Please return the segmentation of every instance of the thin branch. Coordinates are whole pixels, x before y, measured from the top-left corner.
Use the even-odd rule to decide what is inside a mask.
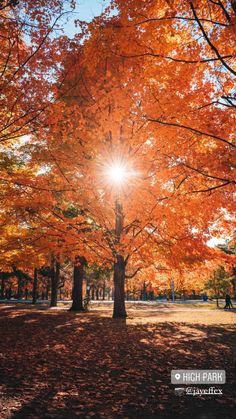
[[[195,19],[181,16],[170,16],[168,17],[152,18],[148,18],[142,21],[135,23],[135,26],[138,26],[143,24],[157,21],[174,20],[194,21],[195,21]],[[217,25],[225,27],[229,27],[230,25],[227,24],[222,22],[214,21],[210,19],[202,18],[198,19],[203,22],[207,22],[213,24],[213,25]]]
[[[32,53],[31,55],[27,57],[21,65],[16,69],[11,78],[7,83],[6,86],[13,81],[15,77],[21,69],[25,67],[38,52],[41,48],[47,39],[49,35],[52,31],[60,18],[66,14],[71,13],[67,11],[60,14],[55,20],[50,28],[37,47]]]
[[[219,181],[231,183],[233,184],[236,183],[236,181],[215,176],[213,175],[211,175],[197,168],[195,168],[187,164],[184,164],[182,165],[204,176],[212,179],[221,180]]]
[[[125,275],[126,280],[127,279],[131,279],[141,270],[140,266],[139,268],[137,268],[135,272],[133,274],[129,275]]]
[[[136,58],[147,57],[147,56],[165,59],[180,63],[187,64],[195,64],[211,62],[219,61],[219,59],[222,63],[222,59],[231,58],[232,58],[232,55],[229,55],[218,58],[210,58],[195,60],[179,59],[172,57],[159,54],[152,53],[147,52],[147,53],[138,54],[126,55],[121,54],[120,57],[125,58]]]
[[[229,23],[231,23],[231,19],[229,14],[225,8],[223,4],[220,0],[217,1],[219,2],[213,1],[215,0],[210,0],[210,2],[218,6],[220,6],[220,7],[222,10],[225,16]]]
[[[217,185],[213,187],[205,189],[198,190],[194,190],[190,193],[195,193],[210,192],[213,190],[215,190],[223,187],[228,185],[232,183],[233,182],[228,181],[228,182],[223,183],[219,185]]]
[[[147,118],[148,121],[158,123],[163,125],[172,126],[180,128],[194,132],[200,135],[206,136],[220,141],[225,143],[229,145],[234,148],[236,148],[236,145],[235,145],[229,141],[221,137],[211,134],[207,133],[191,127],[184,125],[176,123],[166,122],[168,121],[163,121],[159,119]]]
[[[17,181],[14,181],[3,178],[0,178],[0,181],[6,182],[10,184],[16,185],[17,186],[29,188],[41,191],[54,192],[69,192],[74,191],[71,189],[50,189],[41,187],[37,187],[33,185],[25,184],[21,183]]]
[[[236,75],[236,71],[235,71],[228,65],[224,59],[226,57],[222,57],[218,50],[213,44],[209,38],[198,17],[195,10],[192,2],[190,2],[190,6],[197,23],[205,39],[210,47],[214,52],[225,68],[233,74]]]

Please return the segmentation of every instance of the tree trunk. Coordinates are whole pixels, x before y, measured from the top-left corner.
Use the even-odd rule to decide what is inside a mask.
[[[219,301],[217,296],[216,298],[216,303],[218,309],[219,307]]]
[[[60,265],[56,260],[56,265],[54,260],[53,258],[51,265],[51,299],[50,306],[52,307],[56,307],[57,305],[57,298],[59,281],[60,269]]]
[[[50,285],[50,281],[48,280],[47,282],[45,294],[45,299],[48,300],[49,298]]]
[[[123,256],[119,255],[117,255],[117,259],[114,265],[114,299],[113,318],[126,318],[127,316],[125,306],[125,290],[124,292],[125,284],[125,270],[126,264]]]
[[[18,270],[16,274],[17,278],[17,298],[18,300],[22,299],[23,293],[23,282],[21,273]]]
[[[38,281],[37,268],[35,268],[34,271],[33,289],[32,292],[32,304],[36,304],[37,296],[37,289]]]
[[[77,257],[76,260],[74,267],[73,278],[72,302],[72,305],[70,309],[72,311],[84,311],[83,302],[83,283],[84,271],[85,259],[82,257]]]
[[[1,299],[4,299],[5,283],[5,279],[2,275],[1,286]]]

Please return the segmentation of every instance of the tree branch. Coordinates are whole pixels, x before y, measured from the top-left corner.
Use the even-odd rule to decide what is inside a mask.
[[[148,18],[142,21],[136,23],[135,26],[138,26],[147,23],[158,21],[172,20],[176,20],[193,21],[194,23],[195,19],[194,18],[190,18],[181,16],[170,16],[168,17],[152,18]],[[203,22],[205,22],[225,27],[228,27],[229,25],[225,23],[211,20],[211,19],[202,18],[198,19]]]
[[[235,145],[229,141],[221,137],[213,135],[188,126],[176,123],[174,123],[163,121],[159,119],[149,118],[147,118],[148,121],[158,123],[163,125],[172,126],[180,128],[191,131],[192,132],[218,140],[227,144],[234,148],[236,148],[236,145]]]
[[[192,191],[191,193],[195,193],[210,192],[213,190],[215,190],[228,185],[232,183],[233,182],[228,181],[228,182],[223,183],[219,185],[209,188],[205,189],[197,190]]]
[[[179,59],[168,56],[164,56],[160,54],[150,53],[141,53],[143,54],[121,55],[120,56],[120,57],[125,58],[139,58],[148,56],[153,57],[160,58],[173,61],[176,62],[186,64],[195,64],[211,62],[218,61],[227,58],[232,58],[232,55],[229,55],[218,58],[210,58],[195,60],[191,60]]]
[[[218,50],[213,44],[210,40],[201,23],[197,15],[192,2],[190,2],[190,6],[197,23],[205,39],[210,47],[214,52],[225,68],[233,74],[236,75],[236,71],[235,71],[228,65],[224,59],[226,57],[222,57]]]
[[[197,168],[195,168],[187,164],[184,164],[182,165],[204,176],[209,178],[219,180],[223,182],[234,183],[232,184],[236,183],[234,180],[227,179],[218,177],[213,175],[209,175],[209,174]]]
[[[127,279],[131,279],[141,270],[140,266],[139,268],[137,268],[135,272],[133,274],[129,275],[125,275],[126,280]]]

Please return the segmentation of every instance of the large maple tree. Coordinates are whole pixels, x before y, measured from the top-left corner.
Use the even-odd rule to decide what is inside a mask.
[[[189,264],[211,256],[206,246],[207,239],[214,229],[225,231],[232,229],[232,194],[235,183],[233,176],[233,156],[235,145],[232,139],[233,131],[234,105],[228,106],[228,96],[219,101],[218,97],[224,89],[230,94],[234,69],[233,54],[224,47],[219,58],[208,42],[208,34],[204,35],[206,46],[197,37],[198,32],[203,32],[202,21],[220,28],[220,37],[224,38],[227,24],[227,19],[222,7],[215,5],[211,11],[211,18],[205,16],[204,2],[193,3],[159,2],[148,2],[142,9],[145,19],[140,20],[140,2],[113,2],[117,13],[112,18],[108,12],[96,19],[89,26],[82,25],[83,32],[75,40],[65,62],[63,98],[62,103],[55,108],[50,133],[50,142],[57,151],[57,170],[61,171],[61,176],[74,192],[73,200],[86,211],[87,216],[96,226],[92,232],[89,252],[114,264],[115,303],[114,317],[125,316],[124,295],[125,273],[128,261],[133,265],[133,274],[144,266],[155,262],[166,263],[174,268],[183,263]],[[117,183],[112,178],[114,169],[121,169],[125,172],[122,181]],[[210,37],[214,39],[214,31],[209,29]],[[234,20],[234,7],[230,19]],[[215,22],[216,17],[223,22]]]
[[[54,254],[59,260],[66,256],[72,260],[81,257],[106,267],[113,265],[115,294],[114,317],[126,317],[124,297],[125,276],[132,277],[143,268],[153,267],[157,269],[193,269],[194,265],[216,257],[206,244],[209,237],[214,234],[225,235],[233,232],[234,155],[236,146],[234,140],[235,100],[233,83],[235,75],[234,51],[235,27],[235,2],[187,1],[131,1],[124,2],[116,0],[104,13],[89,24],[78,22],[81,31],[71,43],[61,39],[62,49],[58,55],[58,48],[47,60],[57,62],[60,75],[56,79],[57,85],[50,80],[54,104],[47,95],[50,104],[43,112],[37,106],[37,118],[27,124],[31,133],[30,140],[21,150],[29,149],[30,160],[24,173],[17,173],[17,182],[24,185],[21,214],[27,214],[27,226],[33,224],[37,247],[46,255]],[[45,90],[36,96],[41,100]],[[26,133],[21,128],[18,137]],[[43,237],[36,235],[43,229]],[[38,67],[39,75],[44,68]]]

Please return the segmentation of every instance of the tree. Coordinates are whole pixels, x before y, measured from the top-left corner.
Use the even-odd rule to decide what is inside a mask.
[[[5,294],[6,281],[13,276],[14,276],[14,273],[12,272],[2,272],[1,270],[0,275],[1,283],[0,298],[4,300]]]
[[[123,7],[120,2],[116,2],[120,13],[114,17],[101,16],[84,29],[78,43],[74,43],[65,62],[65,70],[62,76],[63,86],[59,85],[61,100],[48,115],[50,131],[44,139],[48,149],[47,160],[54,178],[61,185],[69,187],[70,199],[86,208],[85,222],[90,219],[96,227],[91,234],[83,235],[83,239],[94,254],[94,258],[99,257],[114,265],[115,301],[115,316],[125,317],[124,300],[124,288],[125,272],[128,262],[134,265],[134,273],[140,269],[140,264],[153,263],[156,258],[166,260],[173,268],[182,263],[190,264],[201,259],[206,252],[205,239],[210,224],[215,222],[223,208],[232,209],[230,198],[232,182],[228,182],[229,188],[220,193],[217,187],[213,197],[204,196],[202,185],[209,192],[217,186],[212,184],[219,176],[205,176],[205,172],[191,165],[191,161],[209,162],[208,150],[212,151],[212,162],[222,161],[223,147],[231,147],[231,143],[208,133],[207,129],[202,135],[197,125],[185,130],[186,120],[199,124],[204,114],[211,120],[213,115],[223,117],[220,107],[201,111],[195,109],[214,88],[215,82],[205,83],[203,67],[196,65],[193,72],[187,72],[184,59],[177,65],[175,59],[167,59],[168,65],[164,65],[166,55],[158,57],[143,53],[143,48],[155,40],[155,31],[159,34],[163,50],[167,55],[182,48],[182,38],[190,39],[195,43],[191,56],[195,56],[195,61],[186,64],[199,64],[201,51],[199,43],[195,42],[193,23],[182,31],[182,37],[176,35],[170,44],[166,42],[166,28],[178,33],[181,29],[176,23],[175,14],[169,19],[165,19],[167,9],[166,2],[160,2],[159,12],[165,13],[158,28],[150,22],[145,22],[150,30],[141,30],[136,21],[140,18],[133,1]],[[135,170],[140,175],[135,177],[117,192],[117,187],[110,185],[104,174],[111,162],[116,163],[118,159],[130,173]],[[173,112],[179,118],[185,119],[184,127],[162,118],[150,116],[156,109],[171,120]],[[145,7],[145,11],[152,14],[157,11],[153,1]],[[161,59],[160,73],[156,79],[156,62],[153,58]],[[199,79],[199,87],[191,95],[193,81]],[[91,63],[91,57],[95,50],[99,52]],[[135,48],[135,53],[128,57],[130,48]],[[137,208],[136,201],[146,203]],[[209,207],[210,198],[212,211],[203,211]],[[213,136],[217,145],[211,147]],[[164,86],[160,94],[160,82]],[[65,193],[62,202],[67,199]],[[187,2],[184,7],[189,8]]]
[[[114,262],[114,279],[117,289],[114,316],[125,317],[124,300],[124,282],[127,263],[142,263],[146,259],[152,264],[155,258],[164,258],[174,267],[181,263],[196,263],[208,253],[204,245],[209,227],[221,215],[224,230],[227,223],[221,211],[232,211],[232,192],[233,180],[222,183],[223,191],[218,191],[217,181],[221,179],[222,167],[229,167],[234,147],[233,143],[198,127],[204,120],[211,124],[211,129],[219,130],[214,121],[224,119],[229,137],[232,130],[231,113],[227,114],[219,107],[203,107],[206,96],[210,96],[215,88],[215,79],[206,83],[204,76],[206,68],[200,65],[202,51],[199,43],[195,41],[194,24],[185,27],[180,37],[181,26],[176,25],[176,9],[169,20],[166,2],[161,2],[157,13],[163,13],[163,18],[154,19],[152,15],[157,12],[156,3],[150,2],[145,8],[145,13],[151,13],[149,22],[140,22],[140,16],[133,1],[124,5],[116,1],[119,12],[116,17],[95,19],[84,32],[86,39],[83,45],[76,46],[65,67],[72,69],[67,75],[66,83],[74,87],[73,94],[66,95],[66,104],[63,108],[63,116],[70,128],[61,136],[60,141],[64,143],[64,134],[67,139],[67,150],[78,156],[74,173],[79,170],[81,185],[89,198],[88,214],[98,225],[97,233],[93,240],[102,257]],[[134,167],[140,175],[131,180],[136,185],[124,185],[119,191],[97,173],[118,160],[131,172]],[[182,54],[182,39],[194,42],[190,52],[193,63],[182,58],[166,60],[167,55],[177,51]],[[142,52],[151,42],[153,50],[155,43],[165,51],[160,55]],[[73,168],[70,160],[70,172],[66,166],[66,160],[62,159],[61,167],[67,179]],[[219,174],[209,174],[209,162],[214,165],[219,162]],[[166,43],[166,28],[176,33],[171,43]],[[158,79],[156,75],[156,57],[160,61]],[[153,111],[160,113],[160,118],[150,116]],[[213,59],[203,61],[210,68]],[[195,64],[193,73],[185,70],[189,67]],[[90,59],[95,50],[99,52],[94,60]],[[191,89],[196,79],[198,83],[197,89]],[[193,162],[199,161],[200,168],[193,166]],[[76,183],[70,181],[71,187],[76,190]],[[105,255],[101,247],[106,241]],[[201,169],[204,160],[208,169]],[[149,29],[139,29],[146,23]],[[176,119],[186,120],[180,125]],[[187,1],[184,8],[191,10]],[[227,158],[222,165],[223,154]],[[155,41],[157,31],[160,39]],[[195,18],[186,18],[192,23]],[[78,199],[83,200],[83,191]],[[74,121],[81,121],[75,127]],[[83,206],[88,207],[87,199]],[[191,122],[188,129],[187,121]]]
[[[75,262],[73,272],[73,279],[72,300],[72,305],[70,309],[72,311],[84,311],[83,298],[83,285],[84,271],[84,267],[86,263],[86,261],[84,257],[77,256],[75,260]]]
[[[66,12],[62,9],[74,2],[54,0],[49,5],[43,1],[33,2],[26,0],[10,2],[2,0],[0,7],[1,37],[0,79],[1,101],[1,124],[0,141],[3,145],[10,146],[16,144],[18,139],[39,131],[43,126],[43,116],[51,101],[49,96],[52,92],[54,78],[56,75],[61,58],[61,48],[63,44],[63,38],[52,37],[53,32],[59,27],[60,20]]]
[[[95,264],[92,264],[86,268],[86,283],[87,287],[86,291],[86,295],[93,300],[98,299],[106,300],[106,296],[110,297],[112,283],[111,278],[112,270],[104,266]]]
[[[229,290],[230,286],[231,285],[229,280],[228,279],[229,276],[226,271],[224,267],[225,266],[219,266],[216,271],[212,274],[210,279],[209,280],[205,285],[205,289],[210,291],[210,292],[216,300],[217,307],[219,307],[219,299],[225,292]]]
[[[36,304],[37,299],[37,295],[38,289],[37,291],[38,281],[38,271],[36,267],[34,270],[33,286],[32,293],[32,304]]]
[[[2,0],[0,6],[1,43],[0,48],[0,102],[1,106],[0,117],[1,121],[0,138],[1,147],[0,156],[0,167],[1,201],[4,209],[0,213],[1,248],[0,263],[5,269],[11,269],[12,264],[17,266],[17,272],[26,265],[28,269],[40,266],[45,262],[45,256],[41,250],[38,242],[43,235],[35,229],[40,225],[36,217],[45,217],[45,211],[42,207],[42,202],[49,199],[49,194],[45,193],[51,188],[40,185],[36,186],[38,179],[38,172],[41,168],[39,162],[34,160],[32,154],[33,149],[30,145],[32,133],[40,135],[40,131],[46,129],[44,122],[44,116],[51,104],[56,99],[52,93],[53,88],[63,52],[63,42],[67,42],[66,38],[55,36],[62,18],[73,6],[73,2],[68,1],[54,0],[49,5],[44,1],[31,2],[27,0],[17,1],[8,1]],[[44,197],[40,204],[39,191],[45,191]],[[41,207],[36,216],[37,207]],[[64,6],[69,10],[65,13]],[[18,283],[22,282],[18,277]]]
[[[207,247],[207,241],[216,230],[223,234],[233,229],[233,190],[235,183],[233,173],[234,133],[233,119],[235,110],[232,86],[234,67],[232,50],[234,31],[234,3],[227,2],[226,8],[220,3],[204,1],[150,1],[130,0],[125,3],[118,0],[113,2],[111,7],[116,7],[116,15],[109,9],[89,24],[80,23],[82,32],[71,42],[64,40],[51,44],[56,57],[48,55],[49,49],[44,49],[49,63],[53,58],[57,64],[56,78],[45,85],[47,102],[37,124],[31,123],[30,147],[22,159],[25,163],[24,169],[4,176],[4,206],[14,214],[14,230],[24,250],[27,243],[32,252],[37,248],[47,260],[52,253],[61,261],[66,257],[72,261],[80,254],[89,262],[114,269],[115,300],[113,317],[125,317],[125,276],[133,276],[145,267],[160,265],[173,271],[192,267],[219,256]],[[9,230],[13,223],[8,216],[3,238],[6,248],[11,250]],[[121,181],[115,181],[111,173],[119,165],[124,173]],[[68,218],[66,214],[69,208],[81,209]],[[25,258],[18,244],[20,258]],[[9,203],[12,191],[15,199]],[[16,196],[20,198],[21,205],[17,204]],[[140,9],[145,17],[140,18]]]

